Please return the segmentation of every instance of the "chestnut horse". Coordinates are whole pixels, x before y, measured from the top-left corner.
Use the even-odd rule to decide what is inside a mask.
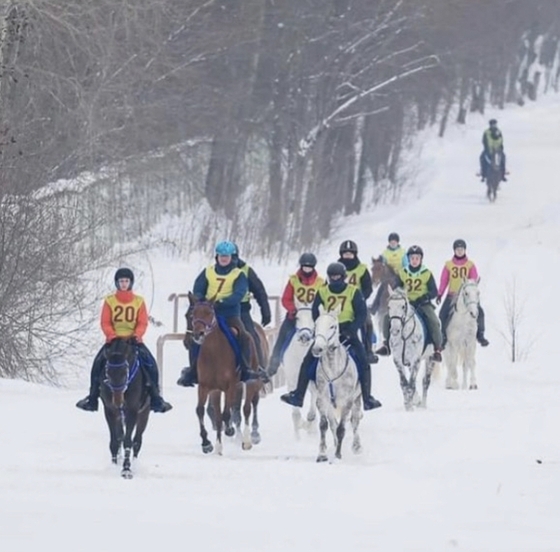
[[[100,396],[104,406],[104,412],[110,433],[110,449],[113,463],[117,463],[121,445],[124,449],[124,457],[121,475],[127,479],[132,479],[131,462],[131,452],[136,459],[142,446],[142,436],[147,426],[150,410],[150,403],[143,371],[140,366],[140,360],[135,345],[125,338],[116,338],[107,346],[104,353],[106,359],[104,384],[101,385]],[[132,434],[135,429],[135,434],[133,439]]]
[[[398,276],[391,266],[390,267],[381,255],[372,259],[371,275],[373,285],[377,287],[376,295],[371,308],[371,313],[374,317],[376,321],[377,336],[382,336],[383,330],[383,320],[388,311],[388,300],[390,293],[389,286],[393,288],[397,287],[397,282]]]
[[[230,437],[236,432],[232,424],[232,412],[238,396],[237,391],[240,384],[240,374],[237,368],[236,355],[217,318],[212,300],[198,300],[189,292],[189,298],[192,308],[192,338],[195,344],[200,346],[196,363],[198,379],[198,400],[196,411],[199,422],[203,453],[210,453],[215,449],[208,438],[208,433],[204,424],[205,405],[208,398],[211,406],[216,433],[216,452],[222,455],[222,429],[225,424],[225,434]],[[242,449],[247,450],[252,448],[250,429],[250,413],[255,400],[254,396],[259,394],[261,383],[256,381],[246,385],[246,396],[243,408],[245,423],[242,439]],[[224,405],[222,410],[220,395],[224,393]]]

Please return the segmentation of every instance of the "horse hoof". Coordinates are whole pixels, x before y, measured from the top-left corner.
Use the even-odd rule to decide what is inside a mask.
[[[203,453],[207,454],[213,452],[213,445],[210,443],[206,445],[202,445],[202,449]]]
[[[314,413],[308,413],[306,418],[308,423],[314,422],[316,418],[316,414]]]
[[[411,404],[405,404],[405,410],[410,412],[414,410],[414,406]]]
[[[361,444],[357,444],[352,446],[352,450],[354,454],[361,454],[362,452],[362,448]]]
[[[233,427],[229,427],[225,429],[225,435],[229,437],[232,437],[234,434],[235,436],[235,428]]]
[[[322,454],[320,454],[319,456],[318,454],[317,460],[316,458],[317,463],[327,462],[328,461],[328,457],[326,455]]]
[[[335,455],[336,458],[340,460],[342,457],[341,452],[336,452]]]
[[[251,443],[255,445],[260,444],[261,440],[261,437],[259,433],[257,432],[253,432],[255,433],[251,433]]]
[[[477,384],[472,384],[469,386],[469,390],[477,390],[478,388]]]
[[[250,450],[252,447],[252,443],[248,443],[244,442],[242,444],[242,450]]]
[[[121,472],[121,476],[125,479],[132,479],[133,477],[133,475],[130,469],[123,469]]]

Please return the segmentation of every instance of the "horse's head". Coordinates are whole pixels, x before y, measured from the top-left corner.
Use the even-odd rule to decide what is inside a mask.
[[[193,339],[196,344],[201,345],[208,334],[212,332],[217,325],[217,321],[214,306],[214,301],[194,300],[193,297],[192,310],[192,331]]]
[[[401,331],[406,321],[414,312],[408,300],[406,292],[403,288],[400,287],[393,290],[394,289],[389,288],[390,295],[388,301],[388,314],[390,322],[390,330],[393,335]]]
[[[312,316],[312,306],[296,301],[296,307],[297,309],[295,323],[297,341],[303,344],[309,343],[313,339],[314,324]]]
[[[465,279],[462,284],[457,295],[456,304],[456,309],[466,311],[476,320],[478,316],[480,298],[480,294],[477,281],[473,279]]]
[[[377,257],[372,257],[371,276],[373,285],[378,286],[383,281],[386,270],[388,266],[385,261],[381,255]]]
[[[113,395],[113,404],[120,409],[124,403],[124,394],[138,367],[138,358],[136,349],[130,339],[126,338],[116,338],[107,346],[104,352],[106,361],[105,370],[105,383],[109,388]]]
[[[340,312],[340,305],[334,310],[328,311],[321,305],[319,308],[320,315],[315,322],[314,332],[315,336],[312,351],[313,356],[320,357],[328,350],[334,350],[340,346],[338,335],[339,333],[339,327],[338,316]]]

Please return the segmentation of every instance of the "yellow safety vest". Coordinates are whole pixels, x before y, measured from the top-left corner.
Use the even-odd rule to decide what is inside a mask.
[[[405,249],[399,246],[399,247],[393,250],[389,248],[387,248],[383,251],[382,256],[388,265],[393,269],[395,273],[398,273],[403,266],[403,262],[402,261],[405,254]]]
[[[367,265],[361,262],[357,267],[351,270],[347,270],[346,282],[351,285],[356,286],[360,289],[360,281],[364,273],[368,271]]]
[[[461,265],[457,265],[452,261],[454,260],[450,260],[445,263],[445,265],[449,272],[449,277],[448,292],[452,294],[458,293],[464,279],[467,279],[469,274],[470,270],[474,263],[469,259],[465,264]]]
[[[407,294],[407,296],[410,301],[414,301],[420,297],[428,293],[428,282],[432,274],[427,268],[421,267],[419,271],[415,272],[410,272],[408,268],[406,267],[400,269],[399,276],[405,287]]]
[[[249,266],[246,262],[243,267],[239,269],[242,272],[246,275],[247,279],[249,278]],[[241,301],[242,303],[249,302],[250,300],[251,295],[249,291],[247,291],[247,292]]]
[[[233,292],[234,283],[237,278],[242,272],[239,268],[232,269],[228,274],[224,275],[217,274],[215,270],[215,266],[211,265],[206,269],[205,274],[208,284],[205,298],[208,300],[213,298],[217,301],[231,296]]]
[[[137,326],[138,313],[144,301],[143,297],[136,294],[131,302],[123,303],[118,300],[116,293],[106,297],[105,301],[110,308],[112,324],[116,335],[119,337],[127,337],[132,336]]]
[[[352,303],[355,294],[359,289],[355,286],[348,284],[345,290],[340,293],[333,293],[328,286],[321,287],[318,291],[320,297],[326,310],[330,312],[336,309],[340,304],[341,310],[338,316],[339,323],[350,322],[354,321],[355,315]]]
[[[306,305],[312,304],[315,298],[317,292],[325,283],[322,277],[317,276],[313,284],[309,285],[303,284],[296,274],[290,276],[289,280],[294,291],[294,296],[297,301]]]

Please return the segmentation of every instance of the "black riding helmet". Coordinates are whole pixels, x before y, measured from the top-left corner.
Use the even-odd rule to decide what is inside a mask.
[[[342,242],[339,249],[339,254],[341,255],[346,252],[350,252],[356,255],[358,254],[358,249],[357,244],[353,241],[349,240],[345,240],[347,241]]]
[[[417,245],[410,246],[407,252],[407,256],[410,256],[414,254],[417,254],[423,257],[424,254],[422,249],[421,247]]]
[[[400,242],[400,237],[398,233],[394,232],[393,232],[389,234],[388,239],[389,243],[391,241],[395,241]]]
[[[328,265],[327,270],[327,275],[330,279],[330,277],[338,275],[339,276],[343,279],[346,277],[346,269],[344,265],[339,262],[335,262]]]
[[[303,267],[304,266],[313,267],[314,269],[317,263],[317,259],[316,257],[313,253],[307,252],[305,252],[300,256],[299,261],[299,265]]]
[[[465,240],[461,239],[456,239],[453,243],[453,250],[454,250],[461,247],[465,249],[467,248],[467,246]]]
[[[490,120],[489,121],[489,125],[492,126],[497,126],[497,121],[496,119],[492,119]]]
[[[134,275],[131,269],[127,268],[120,268],[115,272],[114,279],[115,287],[119,288],[118,287],[118,280],[120,279],[127,278],[131,281],[129,289],[132,289],[134,282]]]

